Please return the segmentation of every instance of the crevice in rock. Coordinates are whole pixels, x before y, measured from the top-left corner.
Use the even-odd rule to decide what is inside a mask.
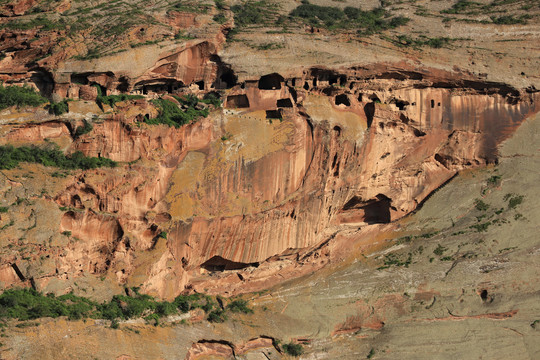
[[[26,279],[25,277],[20,270],[18,266],[14,263],[12,263],[11,266],[14,271],[18,277],[22,282],[26,281]]]

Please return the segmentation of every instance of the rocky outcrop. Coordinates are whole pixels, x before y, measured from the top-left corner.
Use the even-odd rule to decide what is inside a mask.
[[[331,69],[313,68],[286,79],[274,73],[236,86],[226,92],[225,109],[212,112],[209,117],[178,129],[137,123],[142,119],[155,116],[156,110],[143,100],[118,105],[114,114],[93,122],[93,131],[70,141],[68,152],[81,151],[87,155],[107,157],[122,163],[117,169],[87,171],[73,176],[64,190],[53,197],[57,204],[69,210],[63,214],[60,230],[81,241],[72,241],[66,256],[58,265],[59,273],[113,274],[119,283],[141,286],[143,291],[169,299],[185,289],[230,294],[264,288],[285,278],[297,276],[323,266],[340,253],[332,243],[344,245],[350,237],[344,230],[354,228],[368,231],[379,224],[388,224],[412,212],[434,191],[464,169],[497,162],[497,146],[530,114],[538,110],[538,96],[497,83],[483,83],[467,75],[386,66],[368,68]],[[195,91],[207,90],[226,68],[207,61],[213,51],[209,43],[173,55],[148,71],[147,79],[184,79],[186,83],[203,79],[205,85]],[[6,138],[21,141],[32,141],[63,135],[68,131],[64,124],[56,122],[11,129]],[[108,75],[87,75],[101,86],[110,86]]]

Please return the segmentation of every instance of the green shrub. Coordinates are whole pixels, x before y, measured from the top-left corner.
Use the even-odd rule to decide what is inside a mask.
[[[76,152],[68,157],[63,154],[63,152],[56,148],[50,149],[41,148],[34,146],[24,146],[16,148],[10,145],[0,146],[0,169],[11,169],[17,167],[20,162],[25,162],[38,163],[45,166],[56,167],[64,169],[91,169],[101,167],[116,167],[116,162],[106,158],[86,157],[80,152]]]
[[[33,289],[12,289],[6,290],[0,296],[0,319],[18,319],[23,321],[46,317],[54,317],[65,316],[72,320],[88,318],[105,319],[113,321],[111,327],[118,324],[119,319],[139,318],[144,317],[148,322],[153,321],[156,326],[160,318],[179,313],[185,313],[194,308],[202,308],[208,315],[208,321],[215,322],[224,322],[227,318],[224,310],[218,307],[211,297],[198,294],[178,296],[173,302],[157,301],[149,295],[139,294],[136,288],[132,288],[134,293],[130,296],[124,295],[115,295],[109,302],[99,303],[70,293],[57,297],[52,294],[45,295]],[[238,303],[235,308],[245,312],[246,304]]]
[[[207,320],[210,322],[217,323],[223,323],[227,318],[224,311],[220,309],[217,309],[212,311],[208,314]]]
[[[224,24],[227,20],[227,17],[222,13],[218,13],[220,14],[216,14],[213,18],[214,21],[220,24]]]
[[[453,3],[452,7],[446,10],[442,10],[441,13],[450,14],[458,14],[468,12],[469,10],[478,8],[481,4],[480,3],[467,0],[458,0],[454,5]]]
[[[207,117],[210,111],[206,108],[199,110],[195,108],[199,101],[195,96],[178,97],[174,97],[183,105],[187,107],[185,111],[180,108],[172,101],[163,98],[152,100],[152,103],[159,109],[159,113],[158,117],[151,119],[147,119],[145,123],[152,124],[165,124],[171,127],[175,127],[177,128],[190,122],[200,117]]]
[[[438,245],[436,249],[434,249],[433,253],[438,256],[444,255],[442,254],[448,249],[444,247],[439,244]]]
[[[114,107],[116,103],[129,100],[132,100],[141,99],[145,97],[141,95],[133,95],[121,94],[119,95],[113,95],[105,96],[99,95],[96,99],[96,101],[101,108],[103,108],[103,104],[109,105],[110,107]]]
[[[0,213],[7,213],[9,209],[9,207],[0,207]]]
[[[287,344],[283,344],[282,347],[285,352],[286,353],[292,356],[297,357],[303,354],[303,349],[302,345],[293,343],[294,342],[291,342]]]
[[[510,198],[509,197],[508,206],[509,209],[513,209],[519,205],[523,202],[524,196],[522,195],[515,195]]]
[[[475,208],[480,211],[485,211],[489,209],[489,205],[484,202],[480,199],[476,199],[475,202]]]
[[[253,310],[247,306],[248,302],[246,300],[238,299],[240,300],[235,300],[228,304],[227,306],[227,310],[228,310],[235,313],[243,313],[248,314],[253,313]]]
[[[46,31],[66,29],[65,28],[67,24],[61,17],[59,22],[54,22],[50,20],[44,16],[41,15],[37,17],[25,22],[19,21],[12,21],[2,26],[14,30],[27,30],[39,28]]]
[[[74,133],[74,137],[77,138],[81,136],[82,135],[89,133],[93,130],[93,125],[88,122],[89,121],[83,120],[83,125],[77,127]]]
[[[523,15],[519,17],[515,17],[511,15],[503,15],[505,16],[500,16],[498,17],[492,16],[491,19],[494,24],[503,25],[525,24],[527,24],[527,20],[531,17],[527,15]]]
[[[49,105],[49,111],[55,115],[58,116],[68,112],[69,110],[68,103],[69,99],[67,99],[57,103],[53,102],[52,101]]]
[[[12,85],[13,86],[5,86],[0,83],[0,110],[13,106],[21,107],[22,106],[31,106],[35,107],[47,102],[47,99],[43,97],[39,94],[35,92],[33,88],[26,86],[21,87]]]

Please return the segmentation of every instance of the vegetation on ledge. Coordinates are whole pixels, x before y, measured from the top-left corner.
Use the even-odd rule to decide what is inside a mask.
[[[118,328],[118,320],[124,320],[132,318],[143,318],[155,325],[159,324],[160,318],[172,315],[184,313],[194,309],[199,308],[208,313],[208,320],[212,322],[221,322],[225,320],[225,311],[210,296],[198,294],[177,296],[172,302],[158,301],[148,295],[140,294],[137,287],[126,292],[131,295],[115,295],[109,302],[99,303],[86,298],[77,296],[71,293],[58,297],[50,293],[45,295],[33,289],[8,289],[0,297],[0,319],[17,319],[23,321],[47,317],[55,318],[65,316],[72,320],[87,318],[112,320],[112,328]],[[245,307],[250,312],[254,312],[250,309]]]
[[[366,11],[353,7],[345,7],[343,10],[336,7],[322,6],[311,4],[306,1],[302,1],[304,2],[291,12],[289,16],[300,18],[311,26],[322,27],[332,30],[339,29],[357,29],[358,34],[365,35],[369,35],[389,29],[395,28],[407,24],[410,19],[400,16],[392,17],[388,11],[381,7]]]
[[[152,124],[164,124],[169,126],[178,128],[195,120],[201,117],[207,117],[209,114],[209,109],[206,105],[202,105],[199,103],[207,104],[211,104],[216,107],[220,104],[219,100],[213,98],[211,99],[199,100],[196,96],[190,95],[182,97],[172,95],[180,104],[181,108],[173,101],[163,98],[152,100],[152,103],[159,109],[159,113],[158,117],[151,119],[146,119],[145,123]]]
[[[56,148],[50,149],[41,148],[34,146],[30,146],[14,147],[10,145],[0,146],[0,169],[11,169],[17,167],[20,162],[28,162],[41,164],[45,166],[56,167],[63,169],[91,169],[101,167],[115,167],[117,163],[107,158],[87,157],[80,152],[75,152],[69,157],[63,154],[63,152]]]
[[[22,106],[31,106],[35,107],[47,102],[49,101],[43,97],[32,88],[27,86],[22,87],[13,85],[9,86],[5,86],[0,82],[0,110],[13,106],[21,107]]]

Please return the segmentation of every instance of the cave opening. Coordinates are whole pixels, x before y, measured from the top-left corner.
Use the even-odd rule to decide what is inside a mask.
[[[205,89],[205,85],[204,80],[202,80],[194,83],[198,86],[199,90],[203,91]]]
[[[125,93],[129,91],[129,80],[127,77],[123,76],[122,75],[119,79],[119,83],[117,86],[117,90],[121,92],[121,93]]]
[[[277,90],[281,89],[281,85],[284,80],[284,78],[280,75],[276,73],[272,73],[272,74],[265,75],[260,78],[258,84],[258,88],[261,90]]]
[[[235,262],[216,255],[211,258],[202,264],[201,263],[201,267],[208,271],[215,272],[222,272],[228,270],[240,270],[251,266],[258,267],[260,263],[249,263]]]
[[[50,97],[54,89],[55,83],[52,74],[46,70],[42,69],[39,69],[32,73],[30,78],[31,82],[33,82],[41,94],[46,97]]]
[[[373,200],[364,201],[359,197],[355,196],[348,201],[343,207],[343,211],[352,210],[358,210],[362,221],[368,224],[389,223],[391,220],[391,215],[390,211],[391,207],[391,199],[382,194],[378,194]]]
[[[340,94],[335,97],[335,104],[338,105],[344,105],[348,107],[351,105],[350,101],[347,95],[345,94]]]
[[[368,128],[371,127],[374,118],[375,110],[375,104],[374,102],[370,102],[364,106],[364,111],[366,116],[367,122],[367,126]]]
[[[88,74],[77,73],[73,73],[70,77],[71,83],[82,85],[88,85],[89,81],[88,80]]]
[[[409,102],[401,100],[396,99],[395,101],[395,105],[397,106],[400,111],[404,111],[409,104]]]
[[[486,301],[488,298],[488,291],[485,289],[484,289],[480,292],[480,296],[482,300],[482,301]]]
[[[237,85],[238,78],[237,77],[229,64],[224,63],[219,56],[214,54],[209,59],[216,64],[217,68],[216,80],[211,87],[218,89],[229,89]]]

